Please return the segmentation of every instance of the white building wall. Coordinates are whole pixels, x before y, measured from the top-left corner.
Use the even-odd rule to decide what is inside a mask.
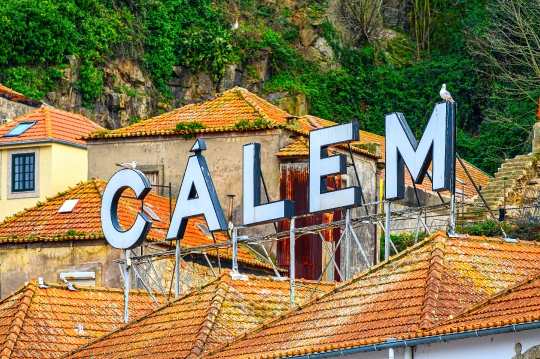
[[[446,342],[423,345],[413,347],[413,359],[539,359],[540,347],[540,329],[535,330],[530,330],[514,333],[507,333],[475,338],[455,340]],[[379,352],[372,352],[349,355],[346,356],[347,359],[389,359],[389,352],[387,349]],[[405,348],[396,348],[394,351],[394,359],[404,359]],[[515,351],[517,342],[521,344],[521,353]]]

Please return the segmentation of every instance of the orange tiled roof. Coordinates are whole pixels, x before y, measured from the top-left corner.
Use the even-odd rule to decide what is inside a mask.
[[[0,359],[23,358],[28,359],[51,358],[57,358],[70,351],[118,328],[124,324],[124,304],[123,289],[117,289],[90,287],[77,287],[78,291],[70,291],[63,285],[48,284],[51,288],[45,289],[38,288],[37,281],[33,280],[28,284],[22,287],[16,292],[0,301]],[[130,318],[135,319],[154,310],[156,306],[147,291],[137,291],[130,292],[129,313]],[[166,303],[162,295],[155,293],[155,297],[160,301]],[[84,333],[77,333],[79,325],[83,326]]]
[[[213,353],[210,358],[273,358],[315,353],[383,342],[388,338],[416,336],[418,331],[427,330],[463,312],[469,307],[481,303],[494,294],[523,281],[540,275],[540,245],[530,242],[508,243],[501,239],[480,237],[449,238],[441,231],[418,244],[361,274],[332,291],[294,310],[272,320]]]
[[[157,359],[164,358],[195,358],[215,348],[256,327],[266,320],[289,310],[289,283],[263,277],[249,276],[249,281],[233,280],[228,271],[214,281],[152,313],[89,345],[73,352],[68,358],[109,358],[107,359],[150,357]],[[304,303],[310,296],[314,282],[299,280],[296,295],[296,304]],[[335,284],[322,282],[318,289],[324,292],[335,288]]]
[[[42,103],[40,102],[25,96],[21,93],[15,91],[5,86],[0,83],[0,97],[3,97],[15,102],[22,102],[34,107],[38,106]]]
[[[44,106],[37,109],[6,123],[0,127],[0,145],[15,144],[20,142],[39,141],[59,141],[80,146],[86,146],[86,142],[80,138],[89,134],[93,131],[104,130],[101,126],[82,116],[60,110],[48,106]],[[14,128],[21,122],[33,122],[37,122],[21,135],[16,137],[2,137]]]
[[[240,121],[248,121],[263,120],[271,124],[261,128],[275,128],[286,125],[289,114],[243,88],[236,87],[220,94],[214,99],[198,104],[190,104],[153,118],[138,123],[134,125],[107,132],[106,134],[92,133],[84,138],[88,139],[141,136],[160,135],[174,135],[186,132],[202,133],[207,132],[232,131],[234,125]],[[203,129],[175,132],[175,126],[180,123],[199,122],[207,127]]]
[[[220,94],[214,99],[198,104],[190,104],[174,110],[170,112],[127,127],[105,132],[96,132],[84,137],[86,139],[115,138],[141,136],[180,135],[187,133],[195,133],[237,131],[234,127],[239,121],[248,121],[252,123],[257,120],[264,120],[266,124],[251,129],[256,130],[278,128],[284,128],[302,135],[308,135],[310,130],[335,125],[335,122],[325,120],[312,116],[295,117],[263,99],[243,88],[236,87]],[[196,122],[202,123],[205,127],[204,129],[188,130],[177,132],[174,127],[181,122],[185,123]],[[353,147],[353,151],[363,153],[369,156],[379,157],[367,151]]]
[[[457,317],[446,322],[428,331],[423,332],[424,336],[428,336],[438,334],[438,332],[459,332],[480,329],[490,328],[507,325],[536,321],[540,320],[540,299],[537,297],[540,292],[540,276],[526,280],[499,293],[495,294],[485,301],[469,309]]]
[[[22,211],[8,218],[0,224],[0,244],[5,243],[75,240],[96,239],[104,239],[101,227],[100,218],[101,197],[106,187],[106,182],[98,179],[93,179],[78,185],[54,196],[42,203],[38,202],[36,206]],[[150,208],[162,221],[154,221],[146,240],[153,241],[161,241],[165,239],[169,223],[169,199],[149,192],[143,204]],[[182,247],[189,247],[205,245],[214,243],[213,239],[205,235],[201,228],[196,224],[207,225],[202,217],[197,217],[189,220],[185,237],[181,242]],[[118,211],[120,224],[127,227],[133,223],[140,209],[140,201],[134,199],[124,198],[120,201]],[[240,248],[238,252],[238,260],[242,263],[272,270],[272,265],[260,262],[245,250]],[[57,213],[67,199],[80,199],[71,213]],[[220,256],[228,259],[232,258],[231,249],[220,249]],[[227,235],[221,233],[215,233],[216,242],[228,241]],[[207,250],[208,255],[216,256],[216,250]]]

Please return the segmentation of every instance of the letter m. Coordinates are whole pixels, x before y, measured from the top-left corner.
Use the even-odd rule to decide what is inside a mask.
[[[404,166],[406,166],[416,184],[421,184],[428,170],[429,164],[433,162],[432,188],[434,191],[451,190],[454,181],[455,161],[455,104],[449,103],[437,103],[419,144],[417,142],[402,113],[394,113],[386,115],[386,169],[385,173],[386,195],[386,200],[400,199],[404,198],[405,191],[404,178],[405,180]]]

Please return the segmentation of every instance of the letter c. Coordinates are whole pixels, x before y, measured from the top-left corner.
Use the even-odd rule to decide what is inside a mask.
[[[122,194],[127,188],[131,188],[135,193],[137,199],[141,200],[145,198],[152,188],[152,187],[146,176],[141,171],[130,169],[122,169],[113,175],[106,186],[102,199],[101,212],[101,218],[102,230],[105,237],[109,244],[118,249],[132,249],[140,245],[147,235],[152,225],[152,221],[144,212],[139,212],[133,226],[125,232],[120,225],[118,217],[118,206],[119,200]]]

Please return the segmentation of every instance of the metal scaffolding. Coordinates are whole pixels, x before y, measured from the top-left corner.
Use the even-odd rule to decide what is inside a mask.
[[[260,261],[271,265],[275,274],[274,280],[288,280],[279,273],[285,268],[278,268],[264,244],[277,242],[288,239],[290,243],[289,264],[288,268],[290,288],[290,305],[295,307],[295,240],[306,234],[315,234],[321,239],[324,253],[327,259],[323,265],[322,271],[312,291],[311,296],[317,291],[317,285],[326,277],[333,278],[334,270],[343,281],[351,278],[350,262],[351,262],[352,240],[356,243],[359,253],[354,253],[369,267],[375,263],[370,261],[355,230],[363,226],[376,226],[378,238],[384,235],[384,259],[387,260],[392,252],[399,253],[391,239],[392,224],[407,223],[410,227],[400,226],[415,234],[415,244],[422,230],[429,234],[436,229],[447,228],[449,235],[455,236],[455,209],[461,207],[463,212],[465,207],[479,207],[463,198],[457,202],[455,196],[451,196],[451,201],[445,202],[439,194],[442,203],[428,206],[420,206],[416,186],[414,188],[419,207],[407,207],[399,210],[389,201],[383,200],[367,203],[363,198],[362,204],[364,215],[353,216],[351,209],[344,209],[345,219],[303,227],[296,227],[297,219],[312,215],[296,216],[290,219],[290,229],[283,231],[269,234],[254,236],[239,236],[239,231],[245,227],[229,224],[230,240],[205,245],[181,248],[180,240],[152,242],[147,242],[140,246],[140,254],[133,251],[126,251],[125,258],[116,260],[123,275],[126,301],[125,320],[129,320],[127,308],[130,284],[134,278],[138,286],[148,290],[156,304],[161,304],[151,292],[156,291],[162,293],[168,302],[171,295],[171,288],[164,288],[160,278],[165,274],[157,270],[155,263],[161,260],[174,258],[174,269],[171,276],[171,287],[174,282],[174,297],[179,298],[181,290],[183,267],[205,282],[208,278],[201,274],[184,259],[188,256],[201,256],[214,276],[218,275],[214,267],[208,257],[208,253],[216,253],[220,272],[219,250],[232,250],[231,276],[237,279],[247,279],[246,275],[241,275],[238,264],[238,246],[248,247],[259,257]],[[325,239],[325,232],[340,228],[341,235],[336,242],[328,243]],[[483,199],[482,195],[461,159],[457,156],[459,163],[463,167],[479,196]],[[336,256],[339,250],[345,257],[345,262],[343,267],[337,263]],[[383,213],[370,212],[369,207],[385,209]],[[484,200],[484,207],[494,219],[493,211]],[[510,241],[503,229],[499,224],[503,237]],[[164,246],[169,246],[167,250],[157,249]]]

